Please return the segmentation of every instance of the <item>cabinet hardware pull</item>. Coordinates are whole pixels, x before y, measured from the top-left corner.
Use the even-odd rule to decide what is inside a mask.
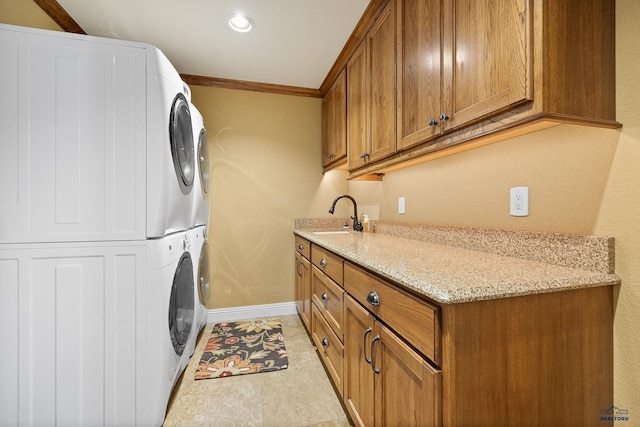
[[[371,357],[371,364],[373,371],[375,374],[379,374],[380,373],[380,369],[375,367],[374,364],[373,358],[374,354],[374,346],[375,342],[380,340],[380,336],[378,335],[376,335],[373,339],[371,343],[370,351]]]
[[[299,244],[298,248],[299,250],[303,250],[304,248],[303,244]]]
[[[366,338],[368,334],[372,332],[372,328],[367,328],[364,333],[363,338],[363,354],[365,361],[369,364],[373,363],[372,362],[371,358],[368,358],[366,355]]]
[[[325,348],[327,348],[329,344],[328,340],[326,337],[322,339],[322,346]]]
[[[326,267],[327,263],[326,259],[321,259],[320,264],[322,267]]]
[[[334,157],[334,153],[329,153],[328,155],[327,153],[327,158],[331,159],[332,158]]]
[[[443,112],[440,116],[440,120],[444,121],[448,121],[450,117],[449,116],[448,114],[444,113]]]
[[[428,125],[432,127],[438,125],[439,122],[435,119],[434,120],[433,118],[429,120]]]
[[[297,264],[297,273],[299,277],[303,277],[303,275],[300,268],[302,265],[303,264],[302,261],[298,261]]]
[[[374,290],[370,291],[367,297],[367,301],[372,305],[374,306],[378,306],[380,305],[380,301],[378,295]]]
[[[325,293],[324,292],[321,296],[322,300],[325,302],[329,301],[328,300],[328,295]]]
[[[365,152],[365,153],[362,154],[358,157],[364,160],[365,159],[371,156],[370,155],[370,154]]]

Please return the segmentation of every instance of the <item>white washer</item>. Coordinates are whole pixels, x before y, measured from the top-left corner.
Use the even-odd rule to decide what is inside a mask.
[[[197,342],[197,336],[207,323],[207,302],[209,298],[210,289],[209,258],[207,235],[207,226],[200,226],[191,230],[192,234],[192,251],[194,262],[195,284],[196,288],[195,292],[195,314],[194,343]]]
[[[210,166],[207,134],[202,115],[195,105],[191,104],[191,114],[193,126],[194,144],[194,148],[197,160],[196,164],[197,178],[194,185],[192,220],[193,226],[208,225],[209,215],[209,199],[208,195],[210,182],[209,178],[210,172]]]
[[[189,104],[190,93],[187,85],[181,80],[180,76],[160,50],[149,46],[147,50],[147,184],[147,238],[154,238],[193,227],[192,218],[194,187],[197,183],[196,160],[191,112]]]
[[[192,235],[192,230],[171,234],[161,238],[147,241],[148,272],[147,277],[147,295],[144,301],[147,315],[145,320],[146,330],[143,361],[145,361],[144,407],[148,409],[150,418],[141,423],[145,425],[161,425],[164,418],[172,390],[182,372],[187,365],[195,347],[194,337],[196,308],[195,303],[194,263]]]

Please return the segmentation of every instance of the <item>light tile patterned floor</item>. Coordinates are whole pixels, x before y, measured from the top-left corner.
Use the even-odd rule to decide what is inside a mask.
[[[217,426],[308,427],[312,426],[335,427],[346,427],[350,424],[314,348],[297,315],[280,316],[290,366],[286,370],[223,378],[195,381],[193,377],[201,354],[210,335],[213,324],[208,324],[201,334],[194,354],[174,392],[164,423],[165,427]]]

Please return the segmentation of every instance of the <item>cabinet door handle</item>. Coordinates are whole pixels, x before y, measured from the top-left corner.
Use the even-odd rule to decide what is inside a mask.
[[[433,118],[429,120],[428,125],[431,127],[438,125],[439,122],[435,119],[434,120]]]
[[[328,155],[327,153],[327,158],[332,159],[334,157],[334,153],[329,153]]]
[[[324,259],[321,259],[320,264],[322,267],[326,267],[327,263],[326,259],[322,258]]]
[[[328,295],[325,293],[324,292],[321,296],[321,299],[324,300],[322,301],[326,303],[328,300]]]
[[[362,154],[358,157],[364,160],[365,159],[371,156],[370,155],[370,154],[365,152],[365,153]]]
[[[303,250],[304,248],[303,244],[299,244],[298,248],[299,250]]]
[[[371,357],[371,364],[373,371],[376,375],[380,373],[380,369],[375,367],[375,364],[373,360],[374,352],[374,346],[375,342],[380,340],[380,336],[376,335],[373,339],[371,343],[370,351]]]
[[[371,358],[367,358],[366,353],[366,338],[368,334],[372,332],[372,328],[367,328],[364,333],[363,338],[363,354],[365,361],[369,364],[373,363],[372,362]]]
[[[379,306],[380,305],[380,301],[377,293],[373,290],[368,294],[367,299],[367,300],[371,305],[375,306]]]
[[[323,347],[326,348],[328,347],[329,343],[327,338],[325,338],[327,337],[323,338],[321,342]]]
[[[449,116],[448,114],[444,113],[442,113],[439,118],[440,118],[440,120],[444,121],[448,121],[450,117]]]
[[[298,261],[297,264],[297,273],[299,277],[303,277],[303,275],[301,271],[302,261]]]

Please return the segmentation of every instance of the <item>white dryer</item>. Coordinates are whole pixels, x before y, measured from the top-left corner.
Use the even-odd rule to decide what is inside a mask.
[[[192,216],[194,189],[198,179],[196,169],[196,157],[190,105],[190,93],[188,87],[168,60],[159,49],[148,46],[147,51],[147,155],[146,163],[147,171],[147,238],[154,238],[175,232],[193,228]]]
[[[141,425],[161,425],[164,418],[173,387],[192,356],[195,346],[194,337],[196,308],[195,303],[194,262],[192,234],[191,230],[171,234],[161,238],[147,241],[148,272],[147,277],[147,295],[143,302],[147,314],[145,320],[146,330],[144,352],[140,359],[146,364],[143,368],[146,380],[143,393],[144,407],[148,409],[150,418],[139,421]]]
[[[194,149],[197,159],[196,164],[197,178],[194,183],[192,222],[193,226],[208,225],[209,215],[209,184],[210,166],[208,145],[207,134],[202,115],[195,105],[191,104],[191,114],[193,126],[194,144]]]

